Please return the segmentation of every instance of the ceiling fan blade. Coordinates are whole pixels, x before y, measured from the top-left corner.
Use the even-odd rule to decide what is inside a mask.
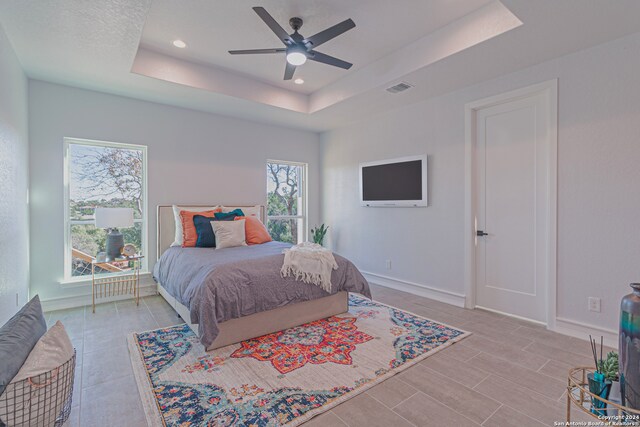
[[[278,37],[285,45],[287,45],[294,42],[289,35],[277,22],[263,7],[253,7],[253,9],[266,24]]]
[[[311,51],[307,59],[338,67],[345,69],[350,69],[353,64],[325,54],[315,51]]]
[[[284,76],[284,80],[291,80],[293,76],[296,69],[296,66],[293,65],[288,62],[286,62],[286,66]]]
[[[228,51],[229,53],[233,55],[240,54],[266,54],[281,53],[286,51],[286,49],[284,48],[274,48],[272,49],[261,49],[239,50],[232,50]]]
[[[326,42],[340,35],[356,26],[352,19],[348,19],[314,35],[305,39],[306,42],[311,43],[313,48],[317,47]]]

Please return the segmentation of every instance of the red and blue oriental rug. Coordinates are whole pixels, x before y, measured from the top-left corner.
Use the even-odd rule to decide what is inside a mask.
[[[135,334],[130,338],[130,351],[135,374],[148,422],[152,426],[296,426],[379,383],[434,353],[469,335],[465,332],[392,307],[351,295],[349,312],[232,345],[207,353],[187,324]]]

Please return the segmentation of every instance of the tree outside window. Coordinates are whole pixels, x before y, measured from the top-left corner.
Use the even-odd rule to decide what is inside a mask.
[[[146,147],[122,144],[75,140],[67,140],[66,176],[68,181],[67,220],[66,228],[67,232],[66,248],[65,273],[67,277],[91,275],[90,261],[97,253],[105,250],[106,242],[106,230],[94,228],[94,212],[96,207],[125,207],[132,208],[134,212],[134,227],[121,229],[125,243],[132,243],[144,253],[144,246],[146,238],[145,186],[146,174]]]
[[[280,161],[268,161],[266,170],[267,174],[267,227],[269,232],[274,240],[296,244],[305,240],[306,220],[306,203],[305,196],[306,187],[306,164]]]

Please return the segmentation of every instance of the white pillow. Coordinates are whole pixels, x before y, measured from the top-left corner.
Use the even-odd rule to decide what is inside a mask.
[[[247,246],[245,239],[245,219],[232,221],[210,221],[215,235],[216,245],[216,249],[226,248],[230,247]]]
[[[205,207],[186,207],[182,206],[172,205],[174,217],[175,229],[175,234],[174,241],[170,246],[183,246],[183,232],[182,221],[180,216],[180,212],[183,211],[200,212],[214,210],[219,208],[219,206]]]
[[[73,356],[74,348],[62,323],[58,320],[39,340],[32,350],[19,371],[13,379],[12,383],[50,371],[65,363]]]
[[[241,209],[245,215],[246,216],[251,216],[255,217],[261,221],[262,223],[261,214],[261,206],[259,205],[254,205],[256,206],[248,207],[241,207],[238,209]],[[231,207],[223,206],[222,211],[226,213],[239,208],[237,207]]]

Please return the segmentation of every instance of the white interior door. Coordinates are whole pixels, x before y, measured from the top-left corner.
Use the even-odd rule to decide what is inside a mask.
[[[546,93],[538,93],[493,104],[475,109],[475,141],[476,229],[476,306],[547,323],[547,312],[549,268],[550,204],[550,100]]]

